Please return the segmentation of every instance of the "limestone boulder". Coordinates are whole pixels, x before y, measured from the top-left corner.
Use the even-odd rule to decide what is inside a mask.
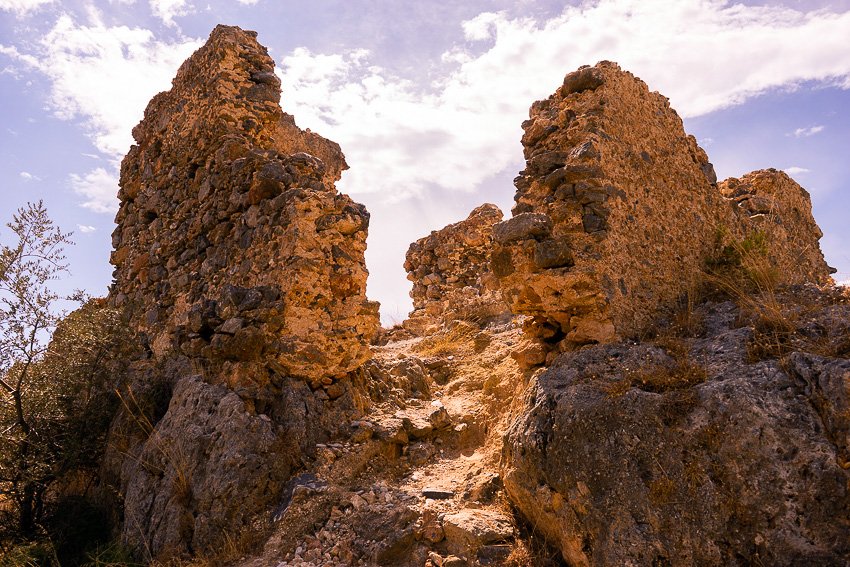
[[[166,414],[140,443],[129,448],[128,453],[134,457],[124,460],[122,473],[125,515],[123,526],[123,540],[149,557],[187,556],[191,550],[211,549],[246,526],[276,497],[294,462],[290,458],[275,453],[280,447],[274,425],[268,416],[252,414],[240,398],[225,388],[206,384],[200,376],[186,376],[177,383]]]
[[[443,528],[449,552],[458,555],[474,555],[482,545],[510,540],[514,535],[513,527],[509,518],[495,511],[482,509],[463,509],[456,513],[446,515],[443,520]]]

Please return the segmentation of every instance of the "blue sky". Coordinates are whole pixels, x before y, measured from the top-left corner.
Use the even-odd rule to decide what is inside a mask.
[[[60,227],[74,231],[75,246],[67,251],[72,271],[62,290],[80,288],[102,296],[111,280],[110,251],[117,190],[118,164],[132,142],[130,133],[153,94],[167,89],[180,63],[203,43],[218,22],[255,30],[275,61],[283,84],[282,106],[298,123],[340,143],[351,167],[336,187],[366,205],[372,215],[367,263],[370,270],[369,297],[381,301],[385,321],[402,320],[409,309],[409,288],[402,265],[409,242],[464,217],[479,203],[494,202],[509,216],[514,192],[511,179],[523,168],[520,125],[531,103],[552,93],[568,71],[605,59],[616,61],[668,97],[711,158],[720,179],[767,167],[783,169],[811,192],[815,217],[825,234],[820,244],[839,281],[850,279],[850,168],[850,0],[798,0],[732,3],[720,0],[474,1],[461,2],[414,1],[128,0],[99,1],[0,0],[0,99],[3,121],[0,133],[0,217],[5,222],[19,205],[42,198]]]

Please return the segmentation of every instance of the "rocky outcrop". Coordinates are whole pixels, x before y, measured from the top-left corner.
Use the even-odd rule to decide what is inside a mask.
[[[720,248],[756,242],[767,265],[783,283],[825,282],[829,274],[817,242],[821,235],[812,218],[808,193],[784,174],[769,169],[719,184],[704,151],[684,131],[681,120],[664,96],[649,90],[644,82],[609,61],[568,74],[555,94],[530,106],[530,119],[522,124],[526,167],[515,181],[517,189],[513,217],[494,226],[491,268],[500,281],[503,296],[513,313],[533,316],[526,329],[551,349],[566,351],[579,345],[630,336],[644,328],[692,286],[694,278]]]
[[[415,334],[420,334],[429,328],[434,329],[442,323],[460,319],[484,322],[494,317],[508,313],[507,307],[500,297],[498,280],[491,271],[489,258],[492,245],[492,226],[502,220],[502,211],[493,204],[484,204],[473,210],[466,220],[451,224],[411,244],[407,252],[404,267],[413,286],[410,295],[413,300],[414,309],[403,326]]]
[[[354,370],[369,357],[368,344],[378,327],[378,305],[365,299],[367,272],[364,261],[369,215],[365,208],[335,190],[334,183],[347,166],[338,145],[295,125],[293,118],[280,110],[280,82],[265,48],[256,43],[256,33],[218,25],[207,43],[181,66],[170,90],[159,94],[148,104],[143,121],[132,131],[136,142],[122,162],[119,197],[121,201],[113,243],[114,280],[109,303],[131,305],[135,326],[147,334],[152,349],[158,356],[179,351],[192,357],[242,362],[257,361],[269,364],[275,371],[326,385]]]
[[[593,345],[562,355],[550,369],[538,372],[526,392],[523,410],[506,435],[502,460],[504,485],[512,502],[537,530],[558,546],[569,565],[725,565],[736,564],[845,566],[850,555],[850,464],[847,453],[850,422],[846,419],[850,370],[848,360],[795,352],[782,362],[772,359],[749,363],[748,347],[757,337],[758,327],[739,327],[743,314],[729,302],[703,306],[697,315],[705,318],[705,336],[650,344]],[[807,315],[800,332],[815,344],[845,344],[847,304]]]

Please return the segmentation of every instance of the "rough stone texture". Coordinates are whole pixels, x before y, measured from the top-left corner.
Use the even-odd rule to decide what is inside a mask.
[[[569,565],[847,565],[850,549],[850,464],[847,457],[850,423],[847,419],[850,364],[845,360],[795,352],[781,365],[776,359],[747,364],[747,343],[754,335],[753,328],[735,326],[741,314],[730,302],[700,308],[706,322],[706,337],[684,340],[693,365],[706,371],[708,380],[691,386],[658,379],[673,364],[667,351],[650,344],[593,345],[560,356],[553,367],[537,373],[527,390],[523,410],[506,435],[502,461],[504,487],[513,504],[525,515],[533,527],[558,546]],[[830,339],[833,315],[827,314],[805,325]],[[840,312],[843,319],[850,315],[845,305]]]
[[[274,424],[267,416],[252,414],[236,394],[220,386],[209,385],[199,376],[190,376],[177,382],[167,413],[141,445],[130,451],[137,457],[125,459],[122,472],[125,513],[123,529],[124,540],[150,557],[179,556],[194,550],[212,549],[221,544],[225,525],[232,533],[246,525],[275,498],[293,463],[276,452],[279,443]]]
[[[491,268],[500,281],[503,296],[513,313],[534,316],[527,329],[539,340],[564,351],[581,344],[606,341],[638,332],[683,294],[716,248],[719,234],[738,244],[759,231],[765,234],[767,262],[785,283],[826,282],[829,273],[818,245],[821,233],[813,221],[808,193],[784,174],[770,169],[719,184],[705,153],[684,131],[682,121],[663,96],[649,90],[644,82],[608,61],[568,74],[555,94],[532,105],[522,140],[527,165],[515,182],[517,189],[513,217],[494,226]]]
[[[304,380],[271,373],[268,386],[230,388],[193,374],[191,360],[181,356],[155,362],[148,360],[136,361],[124,377],[128,385],[121,390],[125,405],[111,426],[96,499],[113,513],[113,523],[120,527],[126,542],[136,547],[146,560],[211,553],[227,538],[234,537],[279,507],[289,476],[309,465],[316,446],[348,432],[344,425],[362,417],[372,401],[363,395],[369,389],[358,377],[333,383],[342,391],[331,400],[326,389],[313,390]]]
[[[299,127],[279,108],[280,84],[265,48],[256,42],[256,33],[218,25],[207,42],[182,65],[169,91],[155,95],[133,133],[136,143],[122,162],[118,213],[111,262],[116,266],[108,303],[127,306],[132,325],[151,350],[119,381],[127,404],[113,422],[99,492],[112,509],[125,540],[148,559],[209,554],[275,509],[288,476],[305,467],[317,443],[330,441],[341,424],[362,417],[370,403],[358,370],[370,356],[369,343],[378,327],[378,304],[367,300],[364,255],[369,218],[367,210],[333,187],[347,165],[338,145]]]
[[[443,520],[443,526],[448,552],[458,555],[474,555],[482,545],[497,542],[504,542],[512,538],[514,534],[512,524],[508,518],[494,511],[469,509],[465,509],[453,514],[447,515]]]
[[[447,226],[411,244],[406,255],[404,266],[413,285],[410,295],[413,299],[414,309],[404,324],[405,328],[414,333],[419,334],[442,323],[458,319],[475,320],[481,322],[510,312],[500,296],[498,279],[491,272],[489,259],[492,242],[492,226],[502,219],[502,211],[493,204],[484,204],[473,210],[467,219]]]
[[[119,196],[121,201],[113,243],[114,282],[110,294],[111,305],[130,303],[135,314],[134,324],[147,333],[152,350],[159,356],[179,350],[192,357],[268,362],[276,371],[316,381],[346,375],[369,357],[368,343],[378,327],[378,304],[365,298],[367,272],[364,261],[369,215],[365,208],[335,190],[334,183],[347,166],[338,145],[295,125],[293,118],[280,110],[280,83],[266,49],[256,42],[256,33],[218,25],[206,43],[181,66],[170,90],[154,96],[133,134],[136,141],[122,163]]]

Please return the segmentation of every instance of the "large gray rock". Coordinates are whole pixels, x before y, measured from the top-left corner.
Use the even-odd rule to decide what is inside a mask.
[[[679,366],[685,379],[677,381],[661,379],[676,364],[660,347],[644,344],[592,346],[562,356],[551,369],[539,372],[532,380],[524,397],[524,409],[505,437],[502,462],[505,492],[537,531],[556,544],[570,565],[849,565],[850,558],[850,470],[845,470],[848,426],[846,414],[850,369],[848,361],[795,353],[784,367],[774,360],[746,364],[746,343],[752,329],[731,327],[737,313],[730,303],[711,307],[707,316],[708,338],[689,339],[691,365]]]
[[[128,452],[135,458],[125,459],[122,470],[123,490],[125,501],[124,540],[150,557],[180,556],[194,550],[213,549],[225,535],[244,527],[276,499],[289,473],[287,456],[275,453],[281,448],[272,421],[264,415],[252,415],[238,395],[222,387],[206,384],[199,375],[184,377],[176,384],[167,412],[143,443]]]

